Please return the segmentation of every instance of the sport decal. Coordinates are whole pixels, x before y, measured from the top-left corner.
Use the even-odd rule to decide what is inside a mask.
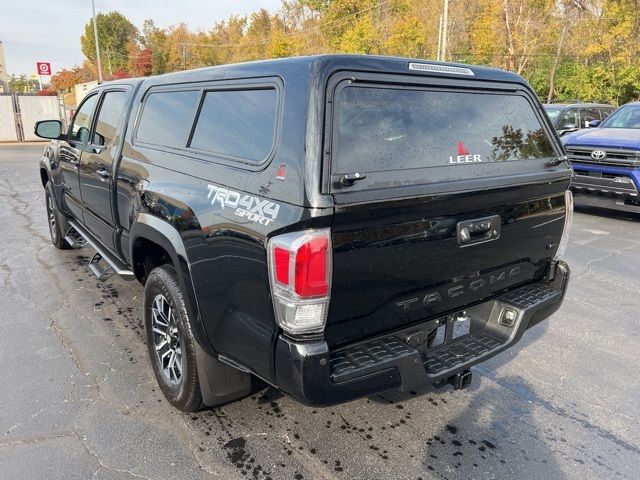
[[[250,195],[242,194],[239,192],[222,187],[208,184],[208,188],[209,192],[207,198],[211,200],[211,205],[219,205],[224,209],[228,208],[235,209],[235,215],[266,226],[273,222],[277,217],[280,208],[279,204]]]

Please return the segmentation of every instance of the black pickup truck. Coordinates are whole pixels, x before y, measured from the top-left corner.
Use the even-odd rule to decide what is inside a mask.
[[[570,270],[561,259],[572,217],[571,172],[557,136],[534,93],[521,77],[496,69],[386,57],[328,55],[221,66],[140,79],[105,82],[86,96],[66,132],[56,121],[39,122],[35,133],[51,140],[39,164],[52,241],[57,248],[90,246],[97,251],[89,266],[101,280],[113,273],[144,284],[143,312],[151,362],[162,391],[175,407],[187,411],[235,400],[251,392],[257,377],[308,404],[329,405],[391,389],[412,390],[426,385],[466,387],[471,379],[470,367],[515,344],[526,330],[558,310],[564,296]]]

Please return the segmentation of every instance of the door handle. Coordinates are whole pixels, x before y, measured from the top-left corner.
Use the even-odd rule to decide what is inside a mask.
[[[105,168],[101,167],[96,170],[96,174],[103,179],[106,179],[110,177],[110,172]]]

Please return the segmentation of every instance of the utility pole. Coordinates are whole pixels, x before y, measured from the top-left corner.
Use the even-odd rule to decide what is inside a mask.
[[[103,81],[101,61],[97,27],[95,9],[95,0],[92,0],[93,25],[95,46],[96,50],[96,54],[98,73],[98,83],[102,83]]]
[[[441,14],[439,18],[439,25],[438,38],[437,57],[437,61],[441,61],[442,40],[443,19],[443,15]]]
[[[182,45],[183,63],[183,70],[186,70],[187,60],[187,45],[183,43]]]
[[[442,31],[442,49],[441,60],[446,62],[447,58],[447,52],[448,22],[448,18],[449,0],[444,0],[443,26]]]

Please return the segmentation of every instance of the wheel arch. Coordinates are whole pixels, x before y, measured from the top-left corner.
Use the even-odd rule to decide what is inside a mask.
[[[132,268],[137,279],[143,284],[152,269],[162,264],[171,263],[176,271],[179,285],[183,292],[188,315],[193,321],[193,330],[194,336],[198,342],[206,351],[213,353],[205,332],[190,272],[190,265],[181,235],[173,225],[159,218],[147,213],[139,213],[130,231],[130,255]]]
[[[48,172],[46,168],[42,164],[39,169],[40,173],[40,177],[41,181],[43,187],[46,187],[46,185],[49,181],[50,177]]]
[[[51,167],[50,159],[46,154],[41,157],[39,164],[39,173],[42,186],[46,189],[49,183],[52,190],[54,202],[60,211],[64,213],[65,211],[62,200],[62,187],[60,184],[56,185],[56,174]]]

